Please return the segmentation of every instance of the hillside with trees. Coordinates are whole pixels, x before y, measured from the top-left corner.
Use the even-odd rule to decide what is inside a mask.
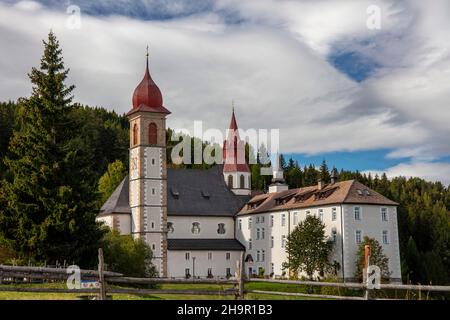
[[[85,106],[72,102],[71,87],[64,84],[69,71],[63,67],[62,56],[56,38],[49,37],[40,68],[33,69],[29,76],[34,89],[29,98],[22,98],[17,101],[0,103],[0,248],[0,257],[11,252],[20,257],[51,261],[65,259],[85,265],[96,259],[96,249],[103,233],[94,219],[102,203],[114,189],[128,169],[129,126],[127,117],[99,107]],[[450,187],[416,178],[373,176],[340,169],[338,173],[339,180],[355,179],[400,204],[398,211],[403,281],[424,284],[450,284]],[[319,177],[327,183],[330,178],[330,171],[325,160],[318,169],[312,164],[301,166],[296,160],[282,157],[281,164],[287,184],[292,188],[315,185]],[[266,156],[264,151],[256,154],[247,146],[247,158],[256,157],[258,163],[250,165],[253,190],[267,190],[271,176],[260,176],[260,167],[269,166],[260,159]],[[171,140],[172,130],[168,128],[167,133],[169,163],[171,150],[178,143]],[[208,169],[211,165],[175,165],[168,163],[171,167]],[[203,149],[210,145],[202,142]]]

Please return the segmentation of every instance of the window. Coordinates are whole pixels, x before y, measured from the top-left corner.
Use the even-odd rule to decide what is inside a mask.
[[[263,216],[261,216],[260,221],[262,223],[266,222],[265,221],[265,217]]]
[[[381,215],[382,221],[388,221],[387,210],[387,208],[381,208]]]
[[[226,277],[228,278],[232,276],[231,273],[231,268],[226,268]]]
[[[271,263],[271,273],[274,273],[274,263]]]
[[[156,248],[155,244],[152,244],[152,250],[154,251]]]
[[[151,160],[151,164],[154,165],[155,165],[155,160],[153,157]]]
[[[286,242],[286,236],[284,235],[282,235],[282,239],[281,246],[283,248],[285,248]]]
[[[323,221],[323,209],[319,209],[318,211],[319,213],[319,217],[320,221],[324,222]]]
[[[198,222],[194,222],[193,221],[191,230],[192,234],[199,234],[200,232],[200,223]]]
[[[152,195],[155,195],[155,191],[156,192],[154,187],[153,189],[152,187]]]
[[[252,225],[252,218],[249,218],[248,221],[248,229],[251,229]]]
[[[233,188],[233,177],[234,176],[230,175],[229,174],[227,182],[228,186],[230,189]]]
[[[364,195],[366,196],[370,196],[371,194],[369,190],[367,189],[362,190],[364,191]]]
[[[388,233],[387,229],[386,231],[385,229],[382,233],[382,240],[383,244],[389,244]]]
[[[260,217],[258,215],[256,218],[256,223],[257,225],[260,221]]]
[[[259,240],[260,238],[260,230],[258,227],[256,230],[256,240]]]
[[[219,222],[218,227],[217,233],[220,234],[225,234],[226,232],[225,228],[225,224],[224,223],[220,223]]]
[[[174,229],[173,222],[168,222],[167,225],[168,232],[173,233],[174,231]]]
[[[274,246],[274,238],[275,237],[271,236],[271,248],[275,247]]]
[[[240,219],[238,220],[239,230],[242,230],[242,219]]]
[[[357,190],[358,195],[363,196],[363,194],[362,190],[358,189]]]
[[[149,143],[150,145],[154,145],[157,144],[157,127],[155,123],[150,123],[149,128]]]
[[[248,245],[248,249],[251,250],[252,248],[252,240],[250,237]]]
[[[261,259],[262,262],[266,261],[265,260],[265,250],[262,250]]]
[[[190,278],[190,270],[191,269],[187,268],[185,270],[185,276],[186,278]]]
[[[332,221],[336,221],[337,214],[337,210],[334,206],[332,209]]]
[[[190,260],[190,254],[191,253],[187,252],[185,254],[185,260]]]
[[[256,259],[258,263],[260,260],[260,252],[258,249],[257,254],[257,259]]]
[[[212,268],[208,268],[207,273],[208,277],[212,277],[213,276],[212,272]]]
[[[285,226],[286,221],[286,217],[284,213],[283,215],[282,213],[281,226]]]
[[[360,230],[357,230],[355,233],[355,240],[356,244],[361,244],[362,240],[362,235]]]
[[[138,127],[136,123],[135,123],[133,127],[133,145],[137,145],[138,141]]]
[[[151,223],[151,228],[154,229],[154,222]]]
[[[248,176],[248,188],[251,189],[251,176]]]
[[[308,210],[306,212],[306,217],[308,217],[309,216],[311,212]]]
[[[332,242],[335,243],[336,243],[337,239],[337,233],[336,228],[333,228],[332,231]]]
[[[357,220],[361,220],[361,208],[359,207],[354,207],[354,219]]]
[[[270,217],[271,222],[270,223],[271,227],[275,226],[274,225],[274,217],[272,214]]]
[[[212,252],[208,252],[208,260],[212,260]]]
[[[231,255],[228,251],[226,254],[226,260],[230,260],[231,259]]]
[[[261,239],[264,239],[265,237],[265,228],[262,228],[261,231]]]
[[[240,177],[240,188],[243,189],[245,188],[245,179],[244,175],[241,174]]]
[[[298,214],[299,213],[295,212],[293,214],[293,224],[296,225],[298,224]]]

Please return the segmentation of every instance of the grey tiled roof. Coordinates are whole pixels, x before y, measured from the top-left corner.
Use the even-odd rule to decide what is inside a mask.
[[[197,216],[235,216],[236,214],[250,198],[249,196],[236,196],[233,192],[229,190],[223,178],[222,167],[220,164],[207,170],[195,169],[168,169],[168,192],[167,196],[168,202],[168,215]]]
[[[102,207],[98,216],[102,216],[107,215],[112,213],[125,214],[131,214],[131,209],[129,205],[129,180],[127,175],[122,181],[116,189]]]
[[[235,251],[244,251],[245,247],[236,239],[168,239],[168,250],[212,250]]]
[[[167,171],[167,194],[168,216],[235,216],[244,205],[250,198],[250,196],[236,196],[233,192],[229,190],[223,178],[222,170],[223,166],[219,165],[208,170],[194,169],[177,169],[169,168]],[[127,176],[120,184],[102,207],[99,216],[115,213],[131,213],[129,202],[129,180]]]

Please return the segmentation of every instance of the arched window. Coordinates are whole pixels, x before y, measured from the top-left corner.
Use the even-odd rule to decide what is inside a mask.
[[[133,145],[137,145],[138,141],[138,127],[136,123],[135,123],[133,127],[133,135],[132,142],[133,140]]]
[[[244,175],[241,174],[240,177],[240,188],[243,189],[245,188],[245,179]]]
[[[149,144],[153,145],[156,144],[157,144],[157,127],[155,123],[150,123],[149,128]]]
[[[233,177],[234,176],[230,175],[228,177],[228,186],[229,188],[233,188]]]

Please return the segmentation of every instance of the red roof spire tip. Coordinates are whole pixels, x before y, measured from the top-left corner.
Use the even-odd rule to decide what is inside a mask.
[[[148,47],[147,45],[146,62],[146,67],[143,79],[139,84],[134,91],[132,99],[133,108],[128,114],[139,111],[143,111],[164,113],[169,114],[170,112],[163,105],[163,100],[162,95],[160,90],[153,80],[150,74],[149,67],[149,56]]]

